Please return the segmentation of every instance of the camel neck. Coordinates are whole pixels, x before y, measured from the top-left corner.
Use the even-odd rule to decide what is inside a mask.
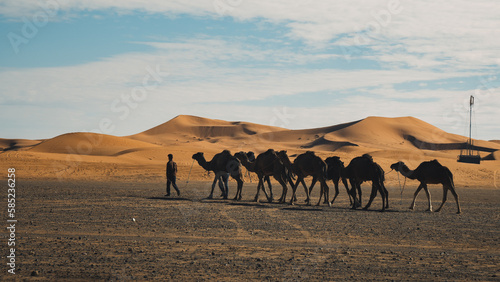
[[[241,162],[244,167],[248,170],[250,171],[254,171],[255,169],[255,162],[256,161],[252,162],[246,157],[245,157],[241,159]]]
[[[196,159],[199,165],[203,168],[208,171],[209,169],[210,171],[210,163],[209,163],[203,158],[198,158],[200,159]]]
[[[409,169],[404,163],[401,167],[400,171],[402,175],[406,177],[411,179],[415,179],[414,175],[414,171]]]

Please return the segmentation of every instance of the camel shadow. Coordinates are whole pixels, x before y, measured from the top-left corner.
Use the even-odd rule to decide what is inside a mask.
[[[270,203],[265,203],[251,202],[243,202],[239,201],[241,202],[231,202],[227,203],[228,205],[235,206],[242,206],[260,208],[274,208],[274,206],[269,204],[272,204]]]
[[[368,210],[362,209],[355,209],[349,208],[349,210],[355,212],[355,211],[362,212],[370,212],[387,213],[399,213],[403,212],[399,210],[387,209],[384,211],[382,211],[378,209],[366,209]]]
[[[305,206],[302,207],[296,206],[292,207],[285,207],[281,208],[281,210],[298,211],[324,211],[324,209],[315,207],[311,208],[310,206],[309,208]]]
[[[207,198],[203,198],[198,200],[200,201],[198,202],[207,203],[216,203],[223,204],[228,202],[229,201],[221,198],[217,199],[211,198],[213,199]]]
[[[149,197],[146,199],[151,200],[156,200],[173,201],[186,201],[193,202],[193,200],[192,199],[179,197],[179,198],[160,197]]]

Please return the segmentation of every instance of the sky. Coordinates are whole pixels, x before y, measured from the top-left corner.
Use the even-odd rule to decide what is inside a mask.
[[[245,121],[294,129],[321,127],[358,120],[371,116],[397,117],[414,116],[451,133],[467,135],[470,96],[475,95],[473,115],[473,137],[486,140],[500,139],[500,2],[493,0],[416,1],[388,0],[315,1],[311,0],[194,0],[186,1],[88,0],[0,0],[0,138],[44,139],[70,132],[88,131],[123,136],[139,133],[182,114],[234,121]]]

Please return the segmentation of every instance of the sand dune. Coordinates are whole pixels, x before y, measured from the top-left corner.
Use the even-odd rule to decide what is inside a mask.
[[[28,149],[42,142],[44,140],[39,140],[19,139],[6,139],[0,138],[0,151],[19,150],[24,149]]]
[[[135,135],[130,136],[130,138],[147,142],[160,144],[165,143],[170,143],[173,141],[186,141],[196,139],[200,141],[203,139],[208,139],[220,137],[228,137],[235,138],[245,136],[253,135],[266,132],[271,132],[280,130],[284,130],[283,128],[268,126],[245,122],[230,122],[221,120],[204,118],[200,117],[184,115],[180,115],[167,122]]]
[[[434,126],[413,117],[390,118],[378,117],[369,117],[362,120],[320,128],[293,130],[244,122],[234,122],[181,115],[165,123],[140,133],[130,136],[121,137],[92,133],[69,133],[42,141],[32,140],[0,139],[0,157],[2,166],[15,165],[25,167],[23,178],[54,178],[54,174],[62,178],[108,179],[113,177],[117,180],[132,179],[143,177],[159,181],[163,180],[165,162],[169,153],[174,154],[180,170],[179,174],[184,180],[192,169],[191,179],[207,180],[211,178],[196,163],[193,167],[192,153],[203,152],[208,160],[225,148],[233,152],[242,151],[253,151],[258,154],[270,148],[287,150],[292,158],[305,151],[312,150],[323,158],[334,155],[340,156],[345,163],[364,153],[370,153],[387,172],[391,163],[401,160],[405,161],[411,167],[415,167],[422,161],[436,159],[449,166],[456,176],[458,182],[471,183],[490,187],[496,185],[496,171],[500,171],[500,142],[494,142],[475,140],[474,144],[481,150],[481,156],[486,160],[480,165],[474,165],[457,163],[456,158],[467,139],[463,136],[448,133]],[[389,176],[387,182],[396,181],[393,176]]]
[[[330,152],[357,147],[366,151],[387,150],[428,150],[441,151],[460,150],[465,145],[466,137],[451,134],[418,119],[411,117],[392,118],[376,117],[371,117],[358,121],[321,128],[298,130],[293,130],[244,122],[234,122],[181,115],[165,123],[140,133],[131,136],[121,137],[91,133],[71,133],[58,136],[44,141],[37,145],[35,141],[24,141],[32,146],[31,152],[38,152],[87,155],[119,156],[138,151],[158,149],[162,146],[183,145],[186,149],[199,147],[195,151],[216,151],[220,149],[243,150],[265,151],[269,147],[297,150],[307,149]],[[483,152],[491,153],[500,149],[500,143],[477,140],[474,145]],[[4,139],[5,147],[9,141]]]
[[[369,117],[362,120],[328,127],[300,130],[286,130],[261,134],[258,135],[262,140],[277,143],[285,143],[292,144],[298,147],[321,150],[334,151],[347,146],[356,146],[374,149],[382,149],[386,150],[390,148],[397,150],[407,149],[440,150],[458,150],[462,148],[467,140],[466,137],[448,133],[438,128],[418,119],[411,117],[392,118],[376,117]],[[475,145],[485,152],[492,152],[500,148],[496,143],[486,141],[476,140]]]
[[[105,156],[120,155],[120,153],[140,148],[154,148],[159,146],[149,143],[122,137],[93,133],[67,133],[44,141],[29,150],[31,152],[39,152],[65,154],[94,155]]]

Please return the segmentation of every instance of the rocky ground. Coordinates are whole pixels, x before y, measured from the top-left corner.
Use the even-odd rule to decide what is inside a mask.
[[[347,196],[344,189],[332,207],[303,206],[303,191],[299,190],[299,205],[254,203],[255,183],[245,183],[242,202],[202,199],[209,194],[209,182],[191,182],[188,187],[181,183],[182,197],[164,198],[164,183],[149,183],[30,181],[17,180],[16,276],[8,274],[5,262],[0,278],[30,278],[43,280],[72,279],[124,280],[128,279],[149,280],[155,279],[192,280],[215,279],[220,280],[249,279],[262,280],[367,280],[500,281],[500,189],[458,188],[463,212],[457,216],[455,204],[451,195],[441,213],[425,212],[426,206],[425,193],[420,194],[415,211],[407,210],[417,183],[406,188],[401,200],[398,187],[389,187],[391,208],[386,212],[380,213],[381,201],[377,197],[369,211],[349,210]],[[441,189],[436,186],[431,189],[435,210],[441,201]],[[1,249],[5,255],[7,248],[7,232],[2,232]],[[364,199],[365,203],[369,192],[365,183]],[[317,190],[313,192],[314,203],[318,198]],[[230,196],[235,193],[233,181]],[[281,193],[280,189],[275,192],[277,199]]]

